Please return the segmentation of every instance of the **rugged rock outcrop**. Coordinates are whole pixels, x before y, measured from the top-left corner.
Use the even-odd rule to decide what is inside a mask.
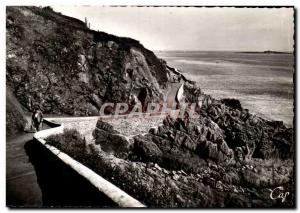
[[[242,108],[238,100],[216,100],[206,95],[202,100],[199,118],[172,119],[169,115],[160,126],[150,129],[148,134],[135,136],[131,139],[122,141],[119,145],[110,139],[118,133],[108,124],[100,120],[94,132],[96,143],[101,146],[102,150],[95,146],[97,163],[90,164],[95,168],[101,168],[98,172],[143,202],[150,207],[273,207],[294,206],[295,192],[294,194],[293,133],[292,129],[286,127],[280,122],[268,121],[250,114],[247,110]],[[279,186],[292,193],[284,204],[280,199],[270,200],[270,191]],[[260,137],[258,130],[262,134],[269,137]],[[102,166],[93,166],[98,163]],[[110,152],[114,155],[106,155]]]
[[[79,115],[96,115],[104,102],[124,102],[133,104],[138,101],[145,105],[148,101],[159,102],[164,98],[162,90],[168,86],[169,70],[164,62],[156,57],[153,52],[146,49],[136,40],[114,36],[103,32],[98,32],[88,29],[83,22],[54,12],[51,8],[27,7],[15,7],[9,6],[7,10],[6,36],[7,40],[7,83],[12,89],[17,98],[24,107],[30,110],[29,102],[33,101],[33,105],[40,105],[45,113]]]
[[[130,160],[146,162],[155,162],[165,168],[172,169],[183,169],[187,171],[198,171],[198,166],[204,160],[211,160],[221,164],[228,164],[235,163],[244,164],[254,159],[275,159],[280,160],[293,159],[294,155],[294,150],[293,129],[285,126],[283,122],[275,121],[269,121],[255,115],[251,114],[248,110],[243,108],[238,100],[234,99],[227,99],[217,100],[208,95],[203,94],[199,88],[186,86],[186,101],[197,102],[197,108],[198,118],[182,118],[173,119],[169,116],[164,120],[163,125],[151,129],[147,135],[141,135],[134,137],[133,153]]]
[[[194,118],[187,117],[174,119],[170,116],[167,116],[161,125],[150,129],[148,134],[135,136],[129,139],[124,138],[110,126],[101,120],[98,121],[94,134],[96,140],[96,144],[100,144],[104,151],[112,152],[115,156],[134,161],[158,163],[162,168],[177,170],[182,169],[188,172],[198,172],[202,164],[210,161],[223,165],[237,164],[244,165],[250,162],[254,159],[261,159],[265,160],[272,159],[283,160],[292,159],[294,155],[293,129],[285,127],[282,122],[276,121],[269,121],[254,115],[242,107],[239,101],[234,99],[227,99],[217,100],[208,95],[203,94],[199,88],[195,87],[191,87],[190,89],[194,88],[194,92],[187,93],[185,97],[199,101],[197,110],[198,116]],[[194,96],[190,94],[197,94],[202,97]]]
[[[230,161],[233,157],[233,150],[230,149],[224,139],[224,136],[222,131],[214,122],[209,119],[204,118],[202,119],[173,119],[168,116],[160,127],[151,129],[147,135],[143,136],[139,135],[134,138],[133,154],[130,156],[131,160],[147,162],[153,162],[157,163],[163,167],[169,169],[173,169],[177,170],[180,169],[191,172],[191,171],[196,172],[199,170],[199,165],[203,164],[203,161],[209,159],[218,162],[222,164]]]
[[[237,152],[242,152],[245,158],[258,158],[267,159],[271,158],[275,159],[278,158],[282,159],[293,158],[294,154],[294,136],[292,128],[288,128],[280,121],[272,121],[266,120],[253,114],[249,113],[248,109],[243,108],[238,100],[230,99],[217,100],[210,97],[211,96],[206,96],[206,101],[205,99],[199,112],[202,115],[209,118],[217,124],[222,130],[224,134],[224,139],[227,143],[229,147]]]

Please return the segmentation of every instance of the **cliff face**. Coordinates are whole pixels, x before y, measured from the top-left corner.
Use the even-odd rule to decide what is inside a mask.
[[[24,112],[21,105],[19,103],[14,96],[11,91],[10,88],[5,88],[7,89],[6,94],[6,136],[9,137],[7,138],[12,137],[23,131],[27,122]]]
[[[168,84],[168,70],[163,62],[156,57],[152,52],[144,48],[138,41],[128,38],[122,38],[101,32],[89,30],[84,23],[78,20],[53,12],[51,8],[25,7],[7,7],[7,74],[7,85],[11,87],[17,98],[24,107],[30,110],[30,99],[36,105],[40,105],[45,113],[79,115],[97,115],[101,105],[105,102],[125,102],[130,103],[131,99],[137,99],[144,104],[150,101],[160,101],[163,97],[162,89],[166,88]]]

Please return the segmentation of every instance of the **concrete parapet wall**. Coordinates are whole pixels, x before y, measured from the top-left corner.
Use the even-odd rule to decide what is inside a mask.
[[[119,188],[103,178],[87,167],[72,158],[58,149],[46,143],[45,138],[51,135],[63,133],[64,129],[64,126],[55,122],[49,121],[51,120],[45,118],[44,123],[53,128],[40,131],[34,134],[34,139],[41,143],[44,147],[52,153],[65,164],[75,171],[81,176],[83,177],[102,193],[106,195],[109,199],[116,203],[118,207],[130,208],[147,207],[143,204],[135,199]]]

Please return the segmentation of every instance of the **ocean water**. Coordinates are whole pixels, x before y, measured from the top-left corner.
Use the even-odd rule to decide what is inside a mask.
[[[288,126],[292,126],[294,114],[293,111],[293,101],[294,88],[293,84],[294,58],[293,54],[273,54],[251,53],[227,52],[210,52],[182,51],[178,52],[172,51],[160,51],[155,54],[160,58],[166,60],[169,65],[177,68],[183,72],[189,79],[196,81],[204,92],[211,95],[216,98],[236,98],[240,100],[243,107],[248,108],[250,112],[255,113],[264,118],[283,121]]]

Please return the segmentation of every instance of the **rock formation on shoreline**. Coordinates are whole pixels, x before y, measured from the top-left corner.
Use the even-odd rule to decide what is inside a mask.
[[[197,165],[203,161],[208,159],[220,164],[229,164],[233,161],[242,164],[252,159],[279,159],[284,160],[293,158],[294,152],[293,129],[285,127],[282,122],[276,121],[269,121],[249,113],[247,109],[243,109],[238,100],[229,99],[218,100],[214,99],[209,96],[205,96],[201,107],[198,112],[199,114],[198,118],[174,119],[168,115],[164,120],[162,125],[150,129],[148,134],[135,136],[129,141],[123,137],[108,124],[99,119],[94,134],[96,140],[96,144],[100,144],[105,150],[113,153],[118,157],[129,159],[134,161],[151,162],[157,163],[165,168],[179,169],[183,169],[187,171],[197,171]],[[116,142],[112,142],[112,138],[117,138]]]
[[[294,165],[293,161],[295,157],[293,135],[293,129],[285,127],[282,122],[268,121],[251,114],[247,110],[242,108],[238,100],[216,100],[206,96],[200,109],[201,113],[198,118],[186,119],[166,117],[161,125],[150,129],[148,134],[134,136],[128,139],[110,125],[100,119],[94,131],[95,142],[96,146],[92,149],[97,157],[91,166],[95,168],[105,166],[105,170],[97,171],[102,175],[123,189],[136,197],[150,207],[257,207],[261,208],[270,207],[288,207],[294,205]],[[287,202],[282,203],[278,200],[270,200],[270,190],[280,186],[291,193]],[[208,101],[211,104],[205,105]]]

